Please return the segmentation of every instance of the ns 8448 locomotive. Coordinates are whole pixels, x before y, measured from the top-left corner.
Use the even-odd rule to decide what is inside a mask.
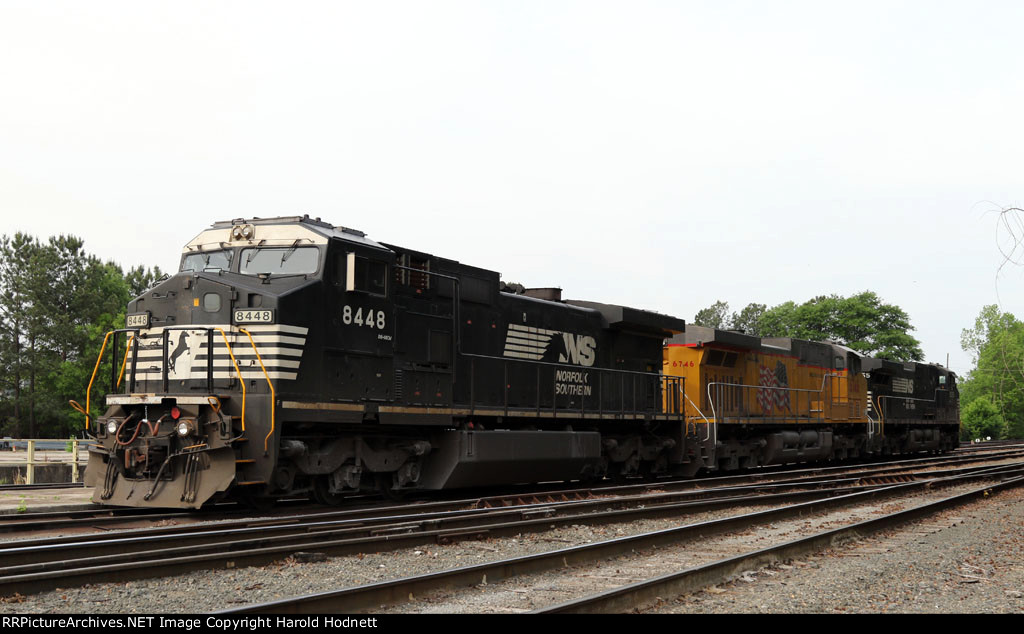
[[[320,502],[335,503],[351,492],[378,490],[388,493],[507,483],[578,479],[682,463],[684,420],[679,378],[661,375],[663,340],[685,329],[681,320],[650,312],[586,302],[561,302],[550,293],[501,288],[498,273],[371,240],[361,232],[303,217],[218,222],[184,247],[179,271],[129,304],[126,328],[110,334],[104,345],[114,353],[106,412],[89,424],[100,444],[91,452],[86,478],[97,502],[115,505],[193,507],[227,496],[258,502],[305,492]]]
[[[775,384],[761,387],[782,405],[781,393],[794,394],[788,410],[756,408],[758,370],[735,371],[720,362],[779,352],[782,346],[717,331],[688,333],[682,320],[652,312],[592,302],[562,301],[557,290],[503,286],[497,273],[428,254],[374,241],[361,232],[302,216],[216,223],[185,246],[179,271],[129,304],[126,328],[108,333],[103,349],[114,351],[105,413],[87,423],[100,444],[91,450],[85,478],[96,502],[118,505],[194,508],[227,497],[259,504],[302,493],[329,505],[357,492],[395,493],[498,484],[658,474],[693,475],[699,470],[831,458],[843,454],[942,449],[956,442],[948,421],[922,420],[926,404],[889,428],[892,441],[885,441],[881,410],[871,417],[869,389],[859,383],[844,394],[830,390],[836,366],[824,372],[819,393],[836,396],[800,399],[797,387]],[[838,397],[861,419],[845,418],[839,428],[820,410]],[[879,377],[902,373],[877,361],[879,368],[845,366],[844,379],[877,370]],[[795,378],[809,362],[791,350],[783,365]]]

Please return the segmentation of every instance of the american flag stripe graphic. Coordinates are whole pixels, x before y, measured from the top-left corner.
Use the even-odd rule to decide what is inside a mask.
[[[763,388],[758,390],[757,397],[758,404],[766,414],[770,414],[774,408],[784,409],[789,408],[789,393],[783,388],[788,388],[788,381],[785,367],[780,361],[774,370],[766,366],[760,366],[759,373],[759,385]]]

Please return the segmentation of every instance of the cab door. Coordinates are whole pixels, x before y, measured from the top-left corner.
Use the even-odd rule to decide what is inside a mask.
[[[325,365],[327,372],[327,389],[332,398],[354,401],[391,401],[393,388],[394,324],[394,308],[390,298],[390,278],[393,255],[390,251],[362,248],[344,243],[335,243],[329,262],[331,272],[328,293],[331,299],[327,308],[329,313]]]
[[[233,366],[229,366],[229,356],[224,346],[223,337],[217,329],[211,331],[204,328],[196,330],[171,330],[168,343],[169,367],[169,374],[181,379],[190,378],[206,385],[209,370],[208,347],[212,340],[214,353],[213,368],[214,388],[231,388],[237,379]],[[230,285],[197,276],[191,282],[191,324],[221,328],[230,335],[231,311],[235,291]],[[239,350],[235,349],[234,354],[239,355]],[[249,350],[240,350],[244,355]],[[232,342],[232,348],[239,344]]]

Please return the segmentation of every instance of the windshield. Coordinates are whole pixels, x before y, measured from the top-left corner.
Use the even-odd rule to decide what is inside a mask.
[[[181,266],[181,272],[192,271],[217,270],[228,270],[233,256],[233,251],[220,250],[214,251],[195,253],[186,255]]]
[[[241,250],[240,272],[244,274],[256,275],[261,273],[276,274],[305,274],[314,273],[318,270],[319,250],[315,247],[265,247],[263,248],[250,248]]]

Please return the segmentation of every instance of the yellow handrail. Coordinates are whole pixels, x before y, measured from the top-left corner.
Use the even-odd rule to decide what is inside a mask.
[[[882,409],[882,401],[883,395],[878,395],[876,402],[878,406],[879,422],[879,432],[881,436],[885,437],[884,429],[885,421],[884,417],[884,413]]]
[[[221,333],[230,357],[235,368],[240,381],[243,396],[241,414],[241,422],[242,432],[245,432],[245,417],[246,393],[245,380],[241,373],[232,351],[224,330],[220,328],[215,328]],[[209,350],[211,360],[212,358],[213,350]]]
[[[129,336],[126,346],[125,354],[122,363],[117,383],[117,387],[119,388],[124,375],[127,360],[128,356],[128,349],[131,345],[134,339],[134,334]]]
[[[105,350],[105,347],[110,336],[115,331],[111,330],[106,333],[89,383],[87,388],[86,403],[84,411],[76,407],[76,409],[86,415],[86,430],[89,430],[90,420],[89,412],[90,410],[90,399],[91,389],[97,372],[101,362],[102,356]],[[76,403],[71,406],[75,407]]]
[[[256,347],[252,336],[250,332],[243,328],[239,328],[240,332],[245,333],[248,337],[259,362],[271,392],[272,397],[271,404],[271,428],[265,439],[265,454],[268,450],[268,446],[269,438],[273,435],[275,428],[275,414],[276,394],[272,383],[266,370],[261,357]]]

